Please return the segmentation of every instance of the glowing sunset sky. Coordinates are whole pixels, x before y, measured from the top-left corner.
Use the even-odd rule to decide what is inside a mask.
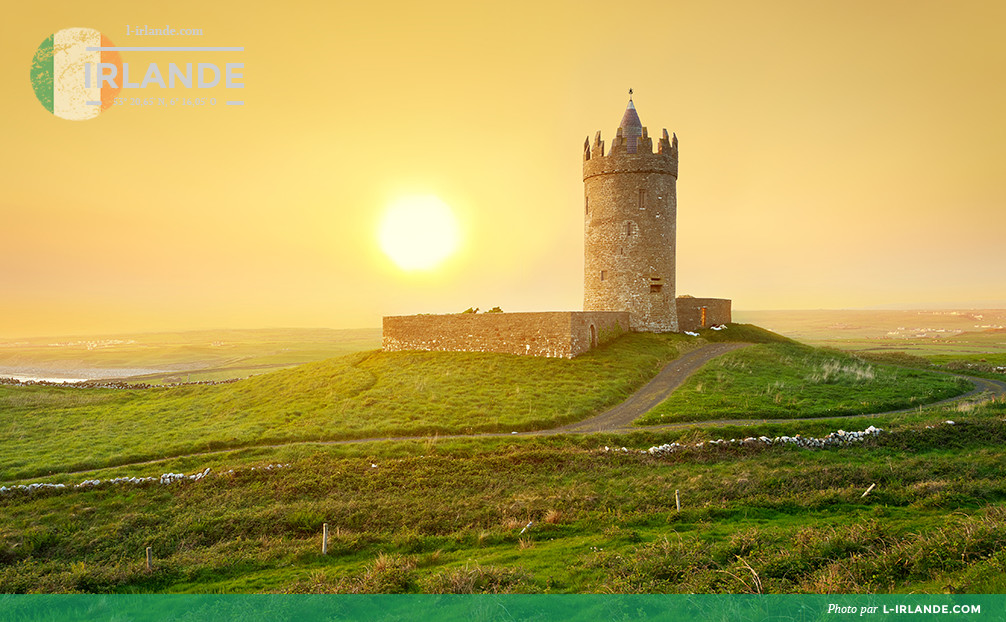
[[[632,86],[639,115],[652,136],[665,127],[681,140],[678,192],[678,293],[733,298],[735,309],[826,308],[1006,300],[1006,2],[659,2],[288,2],[172,2],[155,9],[134,1],[17,3],[5,8],[0,74],[3,89],[0,203],[0,337],[57,333],[266,326],[378,327],[382,315],[500,307],[507,311],[582,309],[582,144],[599,129],[609,145]],[[37,45],[56,30],[77,26],[98,29],[118,45],[245,46],[246,52],[225,58],[196,53],[123,53],[123,60],[143,69],[151,62],[244,61],[244,106],[182,107],[115,106],[93,121],[69,122],[51,116],[34,98],[28,73]],[[402,196],[439,196],[460,219],[460,249],[439,268],[428,272],[404,272],[379,249],[377,229],[386,208]],[[203,37],[126,37],[126,24],[203,29]],[[199,90],[150,88],[126,96],[212,96]]]

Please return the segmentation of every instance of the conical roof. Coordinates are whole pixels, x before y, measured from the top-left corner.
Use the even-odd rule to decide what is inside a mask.
[[[634,106],[634,102],[630,99],[626,109],[620,122],[621,135],[626,141],[626,149],[627,153],[637,153],[637,140],[642,134],[642,124]]]
[[[632,100],[630,99],[619,126],[623,129],[623,136],[628,135],[627,130],[634,128],[632,135],[641,136],[642,125]]]

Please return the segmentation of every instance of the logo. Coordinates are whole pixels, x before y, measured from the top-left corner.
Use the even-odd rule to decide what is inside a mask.
[[[38,100],[47,111],[63,119],[78,121],[92,119],[111,106],[122,87],[111,81],[84,80],[88,66],[113,65],[122,73],[122,60],[118,51],[97,49],[114,47],[113,43],[98,31],[90,28],[66,28],[58,31],[51,35],[38,46],[33,61],[30,76],[33,89]]]

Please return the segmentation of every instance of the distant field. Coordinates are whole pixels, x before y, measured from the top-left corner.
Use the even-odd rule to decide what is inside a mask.
[[[803,342],[817,342],[829,340],[873,340],[883,342],[894,342],[919,338],[923,335],[931,339],[945,339],[962,332],[978,332],[1006,327],[1006,309],[987,309],[983,310],[928,310],[908,311],[884,310],[807,310],[785,311],[735,311],[735,320],[755,324]]]
[[[900,352],[920,357],[942,366],[954,363],[984,363],[993,368],[1006,365],[1006,309],[937,311],[874,311],[852,310],[786,311],[739,311],[734,314],[737,321],[754,323],[807,344],[864,353]]]
[[[380,347],[382,331],[375,329],[277,329],[198,331],[78,337],[57,337],[0,341],[0,376],[15,374],[31,376],[105,379],[126,377],[135,382],[146,382],[155,384],[239,378]]]

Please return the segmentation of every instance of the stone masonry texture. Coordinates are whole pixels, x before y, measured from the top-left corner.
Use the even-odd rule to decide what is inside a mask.
[[[625,312],[540,312],[536,313],[501,313],[392,316],[383,318],[383,350],[388,351],[419,350],[436,351],[478,351],[549,357],[571,358],[589,350],[594,346],[611,340],[629,330],[629,315]]]
[[[721,324],[727,324],[732,321],[731,308],[731,300],[714,298],[695,298],[688,296],[682,296],[677,299],[677,314],[680,331],[694,331],[698,329]],[[706,320],[704,326],[702,322],[702,307],[706,308]]]
[[[647,129],[639,125],[632,102],[607,154],[599,131],[592,144],[584,143],[583,178],[585,190],[584,263],[584,311],[627,310],[630,314],[631,331],[674,332],[679,331],[675,298],[676,188],[678,165],[678,150],[676,137],[671,142],[665,129],[655,154]]]

